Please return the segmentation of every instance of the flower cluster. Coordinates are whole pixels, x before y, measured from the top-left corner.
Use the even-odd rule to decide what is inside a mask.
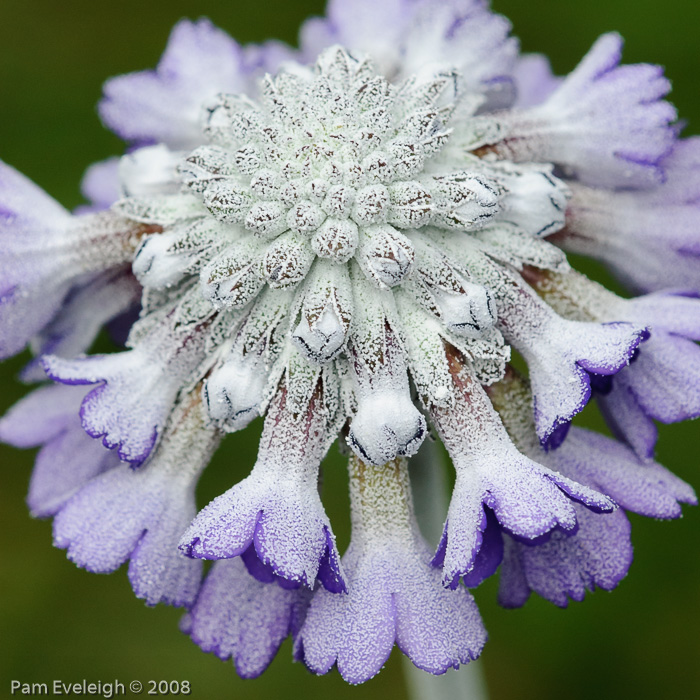
[[[240,676],[260,675],[288,635],[294,638],[294,656],[319,675],[335,666],[349,683],[361,683],[379,672],[395,643],[420,668],[437,675],[479,656],[487,636],[470,590],[500,569],[500,601],[507,606],[522,606],[532,590],[561,607],[596,588],[612,589],[632,563],[627,510],[660,519],[680,516],[680,504],[697,502],[692,489],[653,460],[657,421],[674,423],[700,414],[700,140],[681,140],[667,82],[655,65],[620,65],[621,39],[613,33],[600,38],[570,76],[556,79],[542,56],[520,55],[508,23],[480,0],[330,0],[327,16],[305,22],[298,51],[275,43],[243,48],[205,20],[177,24],[158,68],[108,80],[99,111],[105,123],[129,143],[128,154],[90,167],[83,186],[92,203],[72,215],[10,167],[0,165],[0,354],[8,358],[29,344],[35,356],[22,378],[43,383],[0,420],[0,438],[19,447],[41,446],[27,501],[34,516],[54,516],[54,541],[77,565],[102,573],[129,562],[129,580],[140,599],[186,607],[183,628],[202,649],[233,659]],[[425,542],[416,520],[407,464],[431,431],[441,438],[454,464],[456,479],[440,542]],[[265,419],[257,460],[247,477],[196,513],[194,494],[198,479],[225,434],[242,429],[259,415]],[[319,467],[334,440],[349,454],[352,541],[342,557],[319,495]],[[641,297],[621,298],[570,268],[568,250],[601,259]],[[85,356],[99,330],[106,323],[129,327],[124,352]],[[569,426],[593,396],[616,438]],[[509,363],[514,349],[528,365],[525,377]],[[216,560],[202,581],[202,560]]]

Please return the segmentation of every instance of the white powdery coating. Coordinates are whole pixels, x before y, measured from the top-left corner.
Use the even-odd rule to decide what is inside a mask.
[[[447,4],[422,4],[408,20],[402,73],[379,77],[369,62],[335,46],[321,55],[314,68],[285,71],[260,82],[260,101],[225,93],[206,105],[202,119],[207,144],[185,155],[157,145],[133,151],[119,164],[123,197],[110,215],[91,219],[105,239],[107,262],[82,258],[83,228],[70,238],[66,261],[90,274],[134,254],[133,271],[146,288],[142,318],[131,333],[129,354],[72,361],[47,358],[48,373],[65,383],[102,383],[82,403],[85,428],[136,465],[151,457],[140,473],[118,467],[100,476],[65,507],[57,520],[56,541],[83,565],[106,571],[131,554],[130,576],[139,596],[189,603],[197,589],[199,567],[171,550],[186,513],[189,520],[196,470],[174,474],[178,431],[166,433],[171,410],[200,379],[210,425],[190,430],[191,443],[208,459],[210,437],[243,427],[254,417],[268,412],[258,460],[250,476],[207,507],[186,532],[181,548],[194,558],[236,557],[250,551],[277,576],[318,589],[299,649],[316,672],[326,672],[334,662],[350,682],[361,682],[380,670],[395,640],[418,666],[437,674],[477,656],[486,637],[471,598],[458,581],[473,568],[490,507],[506,532],[532,540],[556,528],[570,532],[577,524],[571,498],[599,511],[612,510],[611,500],[525,457],[516,450],[478,382],[489,384],[501,377],[507,357],[503,337],[521,351],[531,367],[537,431],[544,444],[582,408],[590,394],[588,373],[611,374],[624,367],[644,334],[639,327],[559,318],[521,279],[531,266],[559,274],[569,269],[564,254],[542,239],[561,229],[570,192],[547,164],[498,162],[504,153],[518,160],[550,160],[584,181],[642,187],[656,181],[674,113],[661,99],[667,84],[652,67],[618,68],[618,39],[604,36],[574,74],[536,108],[488,117],[473,116],[511,103],[515,43],[507,38],[508,24],[474,3],[456,14]],[[428,428],[411,395],[412,382],[436,424],[458,468],[455,490],[437,560],[442,556],[444,589],[413,523],[405,464],[379,466],[416,452]],[[251,580],[242,589],[254,591],[285,609],[278,617],[260,602],[268,634],[242,645],[244,612],[222,631],[210,610],[190,621],[205,646],[239,656],[243,675],[260,673],[290,628],[295,595]],[[348,596],[328,519],[318,496],[318,465],[334,436],[349,417],[348,443],[367,465],[352,458],[353,543],[346,557]],[[648,137],[649,147],[622,133],[616,112],[613,133],[596,152],[591,146],[618,86],[636,124]],[[212,39],[211,58],[236,48],[202,23],[180,26],[175,43]],[[11,248],[12,261],[28,251],[50,272],[52,260],[30,237]],[[168,62],[183,69],[176,46],[156,73],[130,79],[160,88]],[[188,133],[193,114],[183,109],[181,131],[165,140],[182,148],[202,142]],[[242,561],[217,566],[222,580],[246,578]],[[74,281],[57,275],[54,290],[61,299]],[[125,521],[110,548],[103,544],[119,526],[116,515]],[[490,60],[473,60],[491,50]]]
[[[130,261],[138,241],[139,226],[133,222],[107,213],[90,214],[71,218],[68,212],[31,182],[5,164],[0,163],[0,238],[3,248],[0,264],[0,357],[7,357],[17,353],[54,318],[72,287],[88,281],[91,275],[114,268]]]
[[[454,108],[445,104],[454,76],[438,72],[393,83],[376,74],[368,59],[356,59],[338,46],[320,55],[314,72],[280,73],[262,80],[260,104],[244,96],[222,95],[205,111],[204,131],[211,144],[197,148],[180,163],[180,177],[193,193],[176,197],[161,192],[122,200],[117,209],[145,223],[162,222],[167,232],[145,240],[133,266],[140,280],[151,289],[167,289],[198,273],[203,296],[217,309],[243,309],[267,289],[295,290],[289,321],[276,317],[268,320],[269,334],[286,335],[311,364],[326,364],[338,358],[340,371],[347,374],[342,354],[348,355],[352,380],[349,442],[363,458],[376,464],[416,452],[427,428],[411,399],[404,350],[398,351],[406,322],[383,293],[400,285],[443,324],[445,337],[466,353],[479,377],[489,384],[500,376],[507,353],[500,335],[493,330],[496,308],[492,291],[473,279],[467,267],[455,268],[430,239],[444,231],[483,233],[483,250],[509,265],[540,264],[560,270],[567,264],[558,249],[536,239],[561,227],[566,189],[547,166],[486,164],[469,153],[463,141],[443,153]],[[230,431],[242,427],[265,405],[282,373],[275,357],[259,362],[236,345],[215,369],[204,390],[211,418]],[[386,345],[384,324],[368,320],[384,297],[396,340]],[[167,152],[144,149],[157,174],[172,158]],[[459,117],[469,119],[477,105],[466,99],[459,104]],[[204,217],[194,200],[200,200],[213,216]],[[432,394],[437,401],[446,397],[444,389]]]
[[[195,605],[184,623],[187,632],[205,652],[214,652],[218,658],[225,660],[232,657],[237,673],[243,678],[253,678],[259,676],[267,667],[286,637],[297,632],[303,620],[310,595],[309,591],[303,588],[288,590],[275,583],[262,583],[251,576],[240,558],[216,561],[203,584]]]
[[[670,84],[658,66],[643,64],[619,66],[623,39],[619,35],[612,33],[600,37],[579,65],[541,105],[482,118],[501,132],[493,148],[498,155],[518,161],[550,162],[561,166],[568,176],[598,187],[648,189],[663,182],[662,160],[672,149],[677,134],[670,124],[676,120],[675,108],[661,99],[670,91]]]
[[[180,188],[176,168],[179,162],[185,154],[179,151],[170,151],[163,143],[155,146],[150,146],[135,150],[122,157],[119,162],[118,173],[122,197],[142,196],[177,193]]]
[[[456,335],[471,338],[482,338],[493,328],[496,321],[496,310],[491,293],[487,288],[473,281],[454,267],[440,249],[431,244],[429,237],[415,232],[411,239],[419,256],[412,292],[420,303],[442,321],[447,330]]]
[[[152,606],[161,601],[176,605],[191,605],[196,596],[201,576],[201,563],[185,558],[177,548],[180,536],[195,514],[194,490],[199,477],[219,443],[221,434],[204,426],[196,393],[174,411],[169,428],[157,450],[147,464],[137,471],[122,465],[93,480],[73,497],[63,508],[54,520],[54,544],[67,549],[69,559],[91,571],[104,573],[114,570],[130,558],[129,577],[136,594]]]
[[[341,579],[331,527],[320,500],[317,486],[319,465],[328,447],[323,424],[328,420],[320,388],[312,386],[313,395],[308,397],[306,406],[293,405],[288,390],[281,388],[268,410],[257,461],[250,475],[201,511],[182,538],[181,548],[190,556],[211,559],[228,558],[241,555],[253,543],[259,559],[281,577],[313,587],[323,559],[330,557],[330,566]]]
[[[381,465],[399,455],[411,456],[417,452],[427,430],[425,420],[411,400],[409,382],[403,349],[387,315],[387,311],[375,291],[368,294],[369,287],[366,282],[355,286],[355,292],[364,290],[365,294],[357,294],[357,306],[354,319],[355,330],[348,349],[350,373],[357,402],[357,410],[351,421],[347,440],[349,445],[361,459],[376,465]],[[385,301],[392,302],[390,294]]]
[[[584,407],[590,396],[590,381],[587,372],[603,375],[614,374],[628,364],[634,350],[646,336],[644,328],[626,323],[601,324],[569,321],[561,318],[512,272],[492,266],[484,272],[489,275],[498,306],[499,328],[510,343],[522,353],[528,363],[533,390],[537,430],[542,443],[546,444],[559,426],[565,424]]]
[[[118,449],[120,459],[138,464],[143,462],[156,444],[167,421],[178,393],[189,382],[196,381],[200,365],[207,357],[206,349],[207,333],[201,331],[207,327],[211,309],[196,296],[184,295],[169,309],[145,316],[133,327],[130,337],[133,349],[123,353],[66,360],[55,356],[44,356],[43,363],[49,377],[66,384],[101,384],[83,400],[80,413],[84,429],[93,437],[102,437],[105,446]]]
[[[210,219],[196,219],[192,222],[188,221],[173,226],[165,232],[145,237],[135,255],[132,270],[143,286],[154,289],[161,289],[173,286],[189,275],[197,271],[203,262],[215,255],[230,241],[237,238],[234,231]]]
[[[462,170],[452,161],[426,175],[420,175],[426,164],[447,142],[451,109],[436,104],[449,82],[448,76],[437,74],[423,80],[412,79],[395,86],[373,72],[370,62],[352,59],[342,48],[334,47],[318,58],[315,77],[286,73],[262,81],[262,107],[240,96],[224,95],[209,110],[204,129],[213,145],[197,148],[180,165],[183,180],[221,223],[242,225],[270,244],[250,253],[262,256],[260,275],[272,286],[294,286],[304,278],[315,255],[343,264],[356,254],[364,272],[382,288],[395,285],[410,271],[414,253],[397,228],[417,228],[429,223],[448,228],[477,229],[498,212],[503,188],[487,176]],[[220,263],[225,267],[241,253],[230,253]]]
[[[405,459],[377,467],[365,465],[351,457],[352,542],[342,561],[348,578],[348,595],[319,591],[314,597],[297,643],[306,664],[316,673],[327,673],[335,663],[343,678],[352,684],[364,682],[380,671],[395,643],[421,669],[438,675],[478,657],[487,637],[473,599],[466,589],[447,590],[441,586],[439,573],[429,565],[429,551],[421,537],[414,517]]]
[[[484,506],[492,508],[502,528],[520,537],[534,539],[557,527],[563,530],[573,530],[576,524],[575,512],[570,497],[598,510],[612,510],[615,506],[607,497],[565,478],[520,454],[510,440],[501,421],[484,391],[453,358],[451,362],[451,370],[455,384],[455,403],[451,409],[432,407],[431,416],[455,466],[457,477],[441,546],[446,548],[444,556],[444,579],[447,584],[471,570],[482,543],[482,534],[485,524]]]
[[[317,260],[306,281],[299,312],[299,320],[292,332],[292,340],[303,355],[311,361],[321,364],[333,359],[344,350],[354,311],[353,289],[346,266],[338,266],[326,261]]]
[[[268,288],[259,295],[236,329],[230,348],[222,346],[219,351],[221,358],[205,382],[203,393],[206,407],[211,419],[219,423],[224,430],[231,432],[241,429],[262,412],[269,383],[273,375],[273,366],[285,346],[284,336],[287,326],[292,297],[287,291]]]

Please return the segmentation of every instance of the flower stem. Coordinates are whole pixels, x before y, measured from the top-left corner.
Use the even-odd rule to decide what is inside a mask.
[[[488,696],[481,660],[473,661],[457,670],[450,669],[444,674],[440,676],[435,676],[419,669],[404,655],[402,659],[409,700],[487,700]]]

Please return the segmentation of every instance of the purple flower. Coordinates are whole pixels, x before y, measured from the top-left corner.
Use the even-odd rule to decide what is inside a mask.
[[[188,556],[206,559],[223,559],[243,555],[253,543],[258,559],[280,577],[313,588],[317,577],[326,588],[332,591],[343,591],[345,586],[334,536],[318,494],[318,467],[329,445],[323,435],[322,389],[318,387],[303,408],[295,406],[286,390],[281,389],[268,410],[256,464],[248,477],[212,502],[200,513],[182,538],[181,548]]]
[[[219,443],[220,435],[217,430],[204,429],[199,401],[196,394],[175,409],[170,426],[160,445],[147,464],[137,471],[123,464],[94,478],[63,506],[54,521],[54,545],[67,550],[68,557],[78,565],[94,572],[103,573],[113,571],[129,559],[129,579],[136,595],[152,606],[161,601],[174,605],[191,605],[196,597],[201,577],[201,562],[184,557],[177,548],[180,536],[195,515],[194,488],[201,472]]]
[[[629,539],[630,525],[622,510],[609,514],[596,514],[576,505],[578,529],[572,536],[554,532],[548,542],[534,546],[507,537],[501,575],[499,599],[507,608],[523,605],[531,589],[557,605],[566,606],[569,599],[582,600],[586,590],[592,591],[597,587],[607,590],[614,588],[625,575],[632,561],[632,547]],[[573,479],[609,494],[622,508],[654,518],[676,518],[681,516],[680,503],[698,504],[692,488],[656,463],[640,464],[629,449],[609,438],[574,427],[560,449],[543,457],[550,466]]]
[[[607,514],[595,514],[577,505],[576,512],[579,528],[575,534],[568,536],[563,533],[553,533],[547,542],[535,545],[527,545],[505,535],[504,556],[499,579],[499,602],[506,607],[520,607],[527,601],[530,591],[534,591],[551,602],[561,607],[567,607],[569,597],[577,602],[583,600],[586,590],[593,591],[596,587],[612,591],[626,574],[632,561],[632,547],[630,541],[630,523],[622,510]]]
[[[674,150],[660,163],[665,179],[655,190],[642,192],[610,191],[576,184],[572,188],[566,230],[556,236],[558,242],[565,250],[593,257],[604,262],[634,291],[653,291],[671,287],[700,291],[700,206],[698,199],[700,188],[700,138],[691,138],[676,143]]]
[[[239,557],[219,561],[214,564],[202,585],[195,604],[181,626],[205,652],[212,652],[222,660],[233,658],[237,673],[243,678],[256,678],[267,668],[284,640],[290,635],[295,639],[303,622],[311,594],[306,588],[286,589],[274,583],[262,583],[251,575]]]
[[[692,488],[655,462],[641,463],[629,448],[610,438],[579,428],[572,428],[565,442],[556,451],[544,453],[534,439],[532,426],[516,417],[528,403],[529,393],[524,382],[511,372],[500,386],[494,387],[490,393],[496,405],[502,408],[510,434],[531,455],[562,475],[610,496],[622,508],[612,513],[596,513],[575,504],[577,528],[574,532],[553,532],[545,542],[532,542],[506,535],[500,550],[503,554],[499,599],[505,607],[518,607],[524,604],[532,590],[559,606],[566,607],[569,598],[582,600],[587,590],[593,591],[597,587],[611,591],[625,575],[632,561],[629,523],[622,509],[655,518],[676,518],[681,516],[680,503],[698,504]],[[490,525],[485,535],[497,540],[500,533]]]
[[[92,479],[118,465],[119,461],[115,454],[109,451],[86,435],[81,426],[78,411],[85,392],[81,387],[51,386],[38,388],[19,402],[0,421],[0,440],[14,446],[23,448],[41,446],[32,475],[27,500],[31,513],[36,517],[54,516],[65,504],[72,495]]]
[[[523,356],[528,364],[532,386],[536,429],[541,442],[546,449],[555,449],[564,438],[571,419],[584,408],[591,396],[591,375],[613,375],[627,366],[635,350],[649,335],[643,326],[624,323],[610,323],[602,324],[571,321],[560,317],[545,303],[517,275],[500,272],[496,294],[499,316],[498,326],[504,336]]]
[[[528,281],[556,310],[572,319],[592,319],[605,322],[628,322],[649,327],[650,338],[634,351],[629,365],[613,376],[591,375],[591,382],[603,415],[616,436],[630,445],[641,459],[652,459],[657,436],[654,420],[670,423],[700,416],[700,351],[695,341],[700,338],[700,304],[697,293],[678,290],[666,290],[630,299],[621,298],[580,274],[570,271],[555,274],[530,268],[524,271]]]
[[[570,532],[575,531],[577,523],[573,499],[598,512],[612,511],[615,505],[608,497],[536,462],[519,453],[511,441],[484,391],[469,374],[467,367],[460,367],[458,359],[452,356],[450,360],[455,384],[454,405],[449,409],[431,407],[431,417],[450,455],[456,470],[456,481],[442,537],[433,561],[434,566],[442,567],[445,584],[453,588],[457,586],[460,578],[474,569],[488,523],[487,508],[492,511],[501,528],[524,540],[536,540],[554,529]]]
[[[692,489],[652,460],[656,421],[673,422],[700,415],[700,249],[696,211],[700,196],[698,139],[679,141],[675,109],[664,100],[670,85],[655,65],[620,66],[621,37],[604,34],[570,76],[558,79],[540,54],[520,56],[508,22],[481,0],[330,0],[326,17],[307,21],[297,51],[275,41],[242,47],[206,20],[179,22],[156,69],[108,80],[100,110],[103,120],[130,144],[126,155],[91,166],[82,186],[90,205],[72,216],[22,176],[0,164],[0,357],[29,347],[36,355],[22,379],[42,380],[41,368],[62,386],[41,387],[0,420],[0,437],[16,445],[42,445],[27,500],[34,515],[55,515],[55,541],[80,567],[111,572],[128,559],[132,588],[151,605],[161,601],[192,608],[182,626],[203,649],[230,658],[244,677],[260,675],[289,634],[298,659],[319,675],[335,666],[350,683],[364,682],[379,671],[396,643],[418,668],[438,675],[478,657],[487,637],[469,590],[501,568],[501,602],[521,606],[533,590],[561,606],[597,587],[612,589],[632,561],[627,510],[658,518],[679,517],[682,503],[696,503]],[[432,521],[443,528],[432,559],[414,519],[407,464],[430,431],[442,438],[457,471],[452,500]],[[196,514],[194,487],[224,433],[243,429],[258,416],[265,421],[257,458],[250,474]],[[342,560],[320,496],[320,464],[335,440],[350,450],[352,541]],[[565,250],[596,256],[645,296],[625,300],[571,269]],[[620,441],[569,427],[593,392]],[[124,353],[84,356],[104,324],[128,329]],[[509,365],[513,350],[528,366],[528,384]],[[217,560],[201,589],[202,559]]]
[[[191,307],[186,299],[155,323],[137,324],[131,336],[139,339],[131,350],[121,353],[66,360],[56,356],[45,356],[42,361],[48,377],[68,385],[101,384],[97,388],[88,393],[81,405],[80,414],[83,427],[93,438],[102,438],[105,446],[111,449],[117,448],[120,459],[130,462],[135,466],[143,463],[157,443],[180,390],[189,382],[197,378],[197,370],[204,357],[206,334],[195,334],[196,329],[206,328],[211,310]]]
[[[320,590],[316,592],[297,640],[297,652],[313,672],[324,675],[336,664],[343,678],[352,684],[361,683],[376,675],[387,660],[395,642],[418,668],[440,675],[451,667],[456,668],[478,657],[486,640],[486,633],[472,597],[464,587],[452,591],[442,587],[439,573],[429,565],[430,554],[418,531],[413,514],[405,461],[400,460],[380,467],[366,465],[351,457],[352,542],[343,559],[348,585],[347,595]]]
[[[700,416],[700,349],[695,341],[700,340],[700,302],[697,298],[661,292],[620,302],[618,310],[607,310],[626,320],[648,323],[652,336],[639,350],[633,362],[606,384],[601,385],[597,398],[604,416],[616,435],[628,443],[641,458],[648,459],[653,456],[657,433],[654,421],[673,423]]]
[[[640,463],[631,450],[621,443],[593,432],[575,428],[561,449],[546,458],[549,464],[568,476],[607,494],[624,509],[649,517],[665,519],[681,517],[680,503],[696,504],[697,500],[691,487],[656,462]]]
[[[173,148],[192,148],[202,141],[199,119],[202,106],[220,92],[238,92],[247,90],[247,77],[240,46],[224,32],[216,28],[206,18],[194,22],[183,20],[174,27],[166,49],[156,69],[119,76],[108,81],[104,87],[104,97],[100,105],[100,114],[106,125],[127,141],[142,144],[162,142]]]
[[[662,68],[645,64],[619,66],[623,41],[619,35],[612,33],[600,37],[579,65],[541,105],[493,116],[502,132],[502,140],[492,148],[500,155],[518,161],[552,162],[563,168],[567,176],[597,187],[648,189],[664,181],[663,159],[672,151],[677,131],[672,125],[676,118],[676,109],[661,99],[670,91],[670,83],[663,77]]]

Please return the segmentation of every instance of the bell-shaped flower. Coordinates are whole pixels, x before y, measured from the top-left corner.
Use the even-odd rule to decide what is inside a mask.
[[[146,231],[145,227],[107,212],[73,217],[39,188],[7,165],[0,163],[0,238],[3,248],[0,268],[0,357],[8,357],[20,351],[32,337],[43,330],[55,317],[72,288],[87,282],[97,273],[130,262],[135,240]]]
[[[256,463],[249,476],[213,501],[201,511],[182,538],[180,547],[188,556],[204,559],[225,559],[240,556],[253,544],[258,558],[280,577],[313,588],[317,577],[328,590],[339,591],[345,588],[340,561],[330,523],[321,503],[318,491],[318,472],[320,463],[329,445],[323,426],[329,418],[330,387],[317,374],[303,405],[293,402],[287,384],[281,386],[268,409]]]
[[[622,509],[608,514],[596,514],[577,504],[575,508],[579,528],[575,534],[569,535],[555,531],[546,542],[533,545],[524,544],[504,534],[504,553],[500,571],[499,588],[499,602],[505,607],[520,607],[525,603],[532,590],[559,607],[566,607],[569,599],[582,601],[587,590],[592,592],[597,588],[612,591],[627,573],[632,561],[632,546],[630,540],[630,523]]]
[[[555,449],[564,437],[571,419],[585,407],[591,395],[590,375],[612,375],[626,367],[640,343],[649,337],[643,326],[626,323],[598,323],[570,321],[559,316],[535,294],[533,290],[514,274],[504,270],[499,273],[498,287],[493,290],[496,296],[498,309],[498,326],[506,338],[524,357],[528,364],[533,391],[533,401],[537,433],[543,446]]]
[[[487,525],[485,507],[492,509],[501,528],[522,539],[534,541],[556,528],[566,532],[573,532],[577,524],[573,501],[578,501],[594,511],[602,512],[614,510],[615,505],[608,497],[576,482],[526,457],[516,449],[485,392],[469,373],[469,369],[453,348],[447,353],[454,384],[454,404],[449,407],[430,406],[431,418],[449,453],[456,470],[456,481],[441,541],[434,559],[434,565],[443,567],[445,585],[458,585],[459,577],[472,571],[483,542],[483,533]]]
[[[196,597],[201,577],[201,563],[185,557],[177,548],[180,536],[195,515],[194,491],[198,479],[220,441],[221,433],[204,425],[198,392],[193,392],[176,408],[161,443],[143,468],[135,470],[123,464],[92,480],[65,504],[54,520],[54,544],[66,550],[69,558],[79,566],[98,573],[112,572],[129,559],[129,579],[136,594],[152,606],[161,601],[174,605],[190,606]]]
[[[579,428],[572,428],[563,444],[556,451],[545,453],[537,443],[533,423],[521,419],[529,404],[530,395],[527,383],[510,369],[504,380],[490,389],[491,398],[501,414],[512,437],[526,453],[564,476],[608,495],[622,508],[612,513],[596,513],[575,504],[578,528],[574,533],[553,532],[546,542],[530,543],[504,535],[505,551],[501,574],[499,598],[505,606],[514,607],[522,605],[533,590],[557,605],[566,606],[568,599],[582,600],[587,590],[614,588],[626,574],[632,560],[629,523],[622,509],[657,518],[675,518],[681,515],[680,503],[698,503],[691,487],[657,463],[641,463],[629,448],[611,438]]]
[[[101,384],[86,395],[81,405],[80,416],[85,431],[94,438],[101,438],[106,448],[117,448],[120,459],[139,465],[147,458],[158,441],[179,392],[187,383],[197,379],[196,370],[205,358],[207,335],[204,331],[211,324],[212,308],[203,303],[193,305],[186,295],[164,317],[144,317],[134,328],[130,337],[134,348],[122,353],[92,356],[69,360],[47,355],[42,361],[48,376],[56,381],[70,385]]]
[[[531,269],[525,271],[528,281],[553,308],[571,318],[584,318],[607,322],[622,321],[648,326],[651,337],[635,351],[629,366],[613,376],[592,376],[592,385],[602,413],[615,435],[632,447],[641,459],[651,459],[658,435],[654,421],[670,423],[697,417],[700,413],[700,349],[695,341],[700,340],[700,302],[697,293],[689,293],[679,290],[666,290],[629,299],[620,297],[579,273],[569,270],[565,275]]]
[[[451,667],[456,668],[478,657],[486,640],[486,634],[473,598],[463,586],[450,591],[441,585],[439,572],[430,566],[430,553],[419,532],[413,512],[406,462],[403,458],[378,467],[363,463],[354,456],[350,460],[350,476],[352,539],[343,561],[348,587],[347,594],[334,595],[322,590],[316,591],[297,641],[297,653],[314,673],[325,674],[336,664],[343,678],[353,684],[362,683],[377,674],[387,660],[395,643],[419,668],[434,674],[441,674]]]
[[[650,327],[651,338],[642,345],[630,366],[606,382],[599,383],[597,397],[602,412],[615,434],[633,447],[640,457],[648,459],[653,456],[657,433],[654,421],[673,423],[700,416],[700,349],[695,341],[700,340],[700,302],[697,298],[660,292],[628,300],[622,300],[612,308],[606,308],[605,313],[609,316],[616,315],[625,320],[644,323]]]
[[[523,605],[531,589],[559,606],[567,606],[568,599],[583,600],[586,590],[593,591],[597,587],[606,590],[614,588],[625,575],[632,561],[629,523],[622,509],[657,518],[676,518],[681,516],[680,503],[697,504],[697,499],[691,487],[655,462],[641,464],[630,449],[607,437],[582,429],[572,428],[565,442],[557,451],[541,456],[543,462],[567,476],[607,494],[622,508],[610,514],[596,514],[576,504],[578,530],[571,536],[554,532],[548,541],[534,546],[506,537],[504,558],[501,570],[499,600],[509,608]]]

